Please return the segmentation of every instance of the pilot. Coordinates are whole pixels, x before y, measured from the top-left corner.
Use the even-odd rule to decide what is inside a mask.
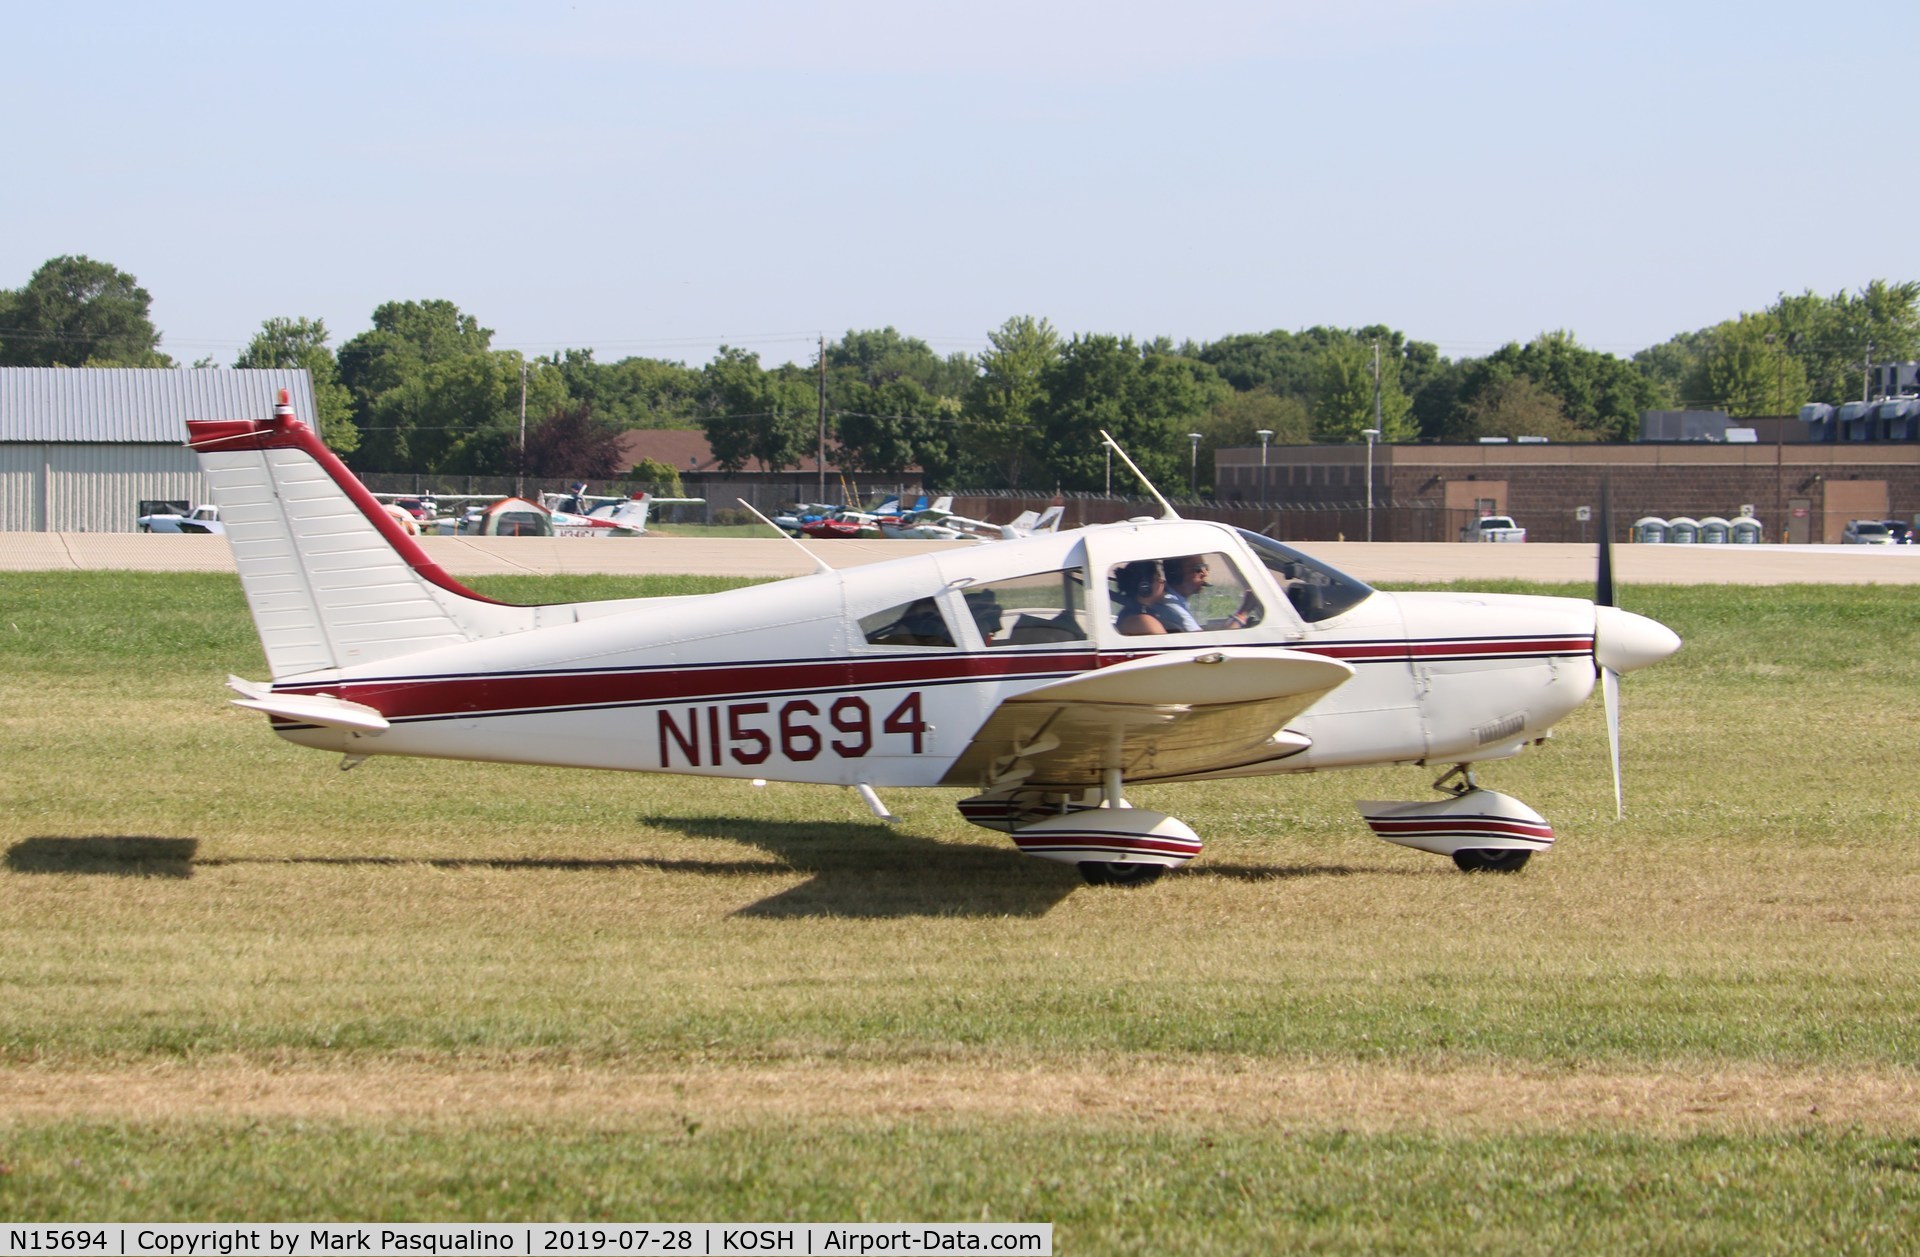
[[[1162,618],[1170,618],[1179,625],[1174,631],[1194,632],[1203,629],[1187,601],[1208,587],[1209,568],[1205,556],[1189,555],[1168,560],[1165,565],[1167,586],[1163,604],[1165,610]]]
[[[1250,589],[1244,592],[1239,610],[1226,617],[1200,623],[1189,601],[1210,587],[1210,566],[1206,555],[1187,555],[1165,561],[1166,583],[1165,594],[1154,614],[1172,633],[1245,628],[1258,621],[1258,603]]]

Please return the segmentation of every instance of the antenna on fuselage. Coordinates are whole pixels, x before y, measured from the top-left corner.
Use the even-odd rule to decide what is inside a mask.
[[[828,574],[834,571],[820,556],[806,547],[796,538],[777,525],[746,500],[735,499],[752,514],[773,529],[783,538],[791,542],[805,554],[814,565],[818,573]]]
[[[1105,445],[1120,457],[1124,464],[1131,470],[1148,492],[1163,508],[1163,519],[1176,520],[1181,518],[1176,511],[1131,459],[1122,447],[1104,429],[1100,433]]]

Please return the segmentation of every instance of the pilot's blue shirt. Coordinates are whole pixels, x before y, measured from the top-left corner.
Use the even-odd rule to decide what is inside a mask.
[[[1151,612],[1167,626],[1169,631],[1190,632],[1201,632],[1201,626],[1192,612],[1185,597],[1168,587],[1161,604]]]

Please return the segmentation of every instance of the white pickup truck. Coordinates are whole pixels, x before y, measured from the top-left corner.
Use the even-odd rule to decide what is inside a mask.
[[[196,505],[188,515],[183,515],[170,511],[140,516],[137,521],[138,531],[153,533],[224,534],[224,525],[219,518],[219,509],[215,504]]]
[[[1501,515],[1488,515],[1471,523],[1461,529],[1460,540],[1464,542],[1498,542],[1519,543],[1526,541],[1526,529],[1517,525],[1512,517]]]

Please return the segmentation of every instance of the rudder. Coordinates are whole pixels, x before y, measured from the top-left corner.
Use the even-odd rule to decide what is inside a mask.
[[[311,429],[296,419],[283,391],[272,421],[189,422],[189,440],[206,474],[274,680],[373,662],[533,626],[531,610],[486,600],[455,582],[405,533]]]

